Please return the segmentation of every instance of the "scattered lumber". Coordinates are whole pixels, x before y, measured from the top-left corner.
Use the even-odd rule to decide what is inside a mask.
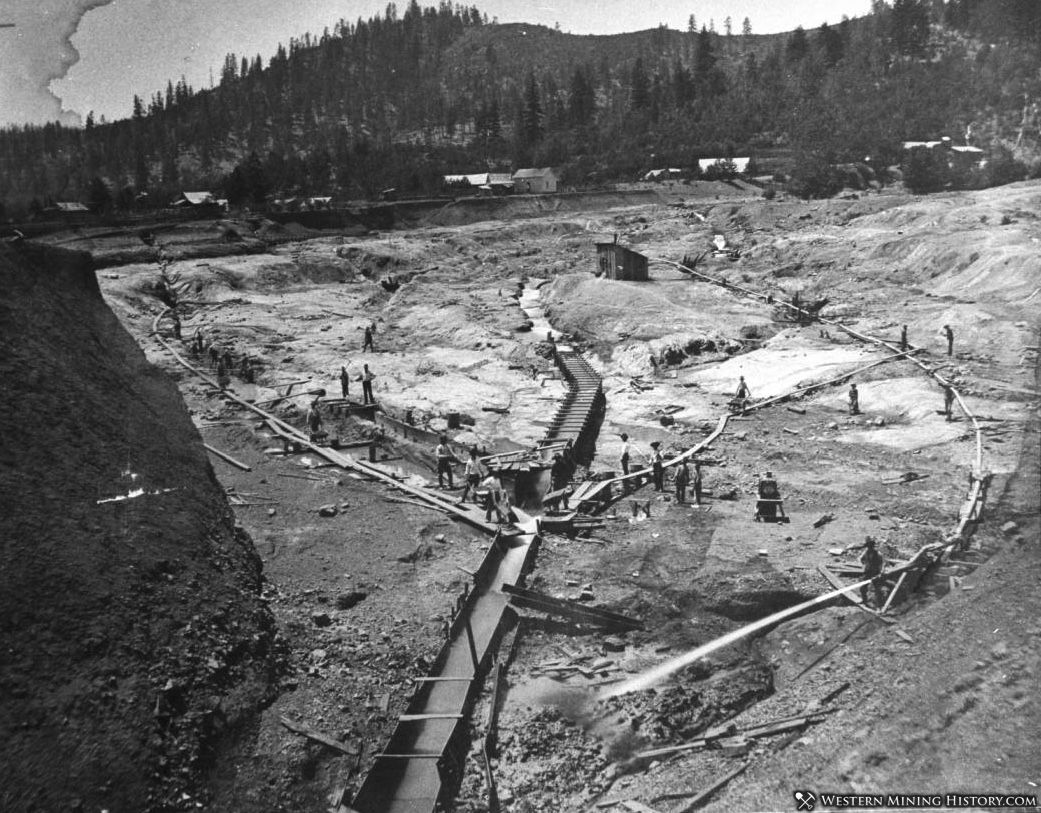
[[[914,643],[914,640],[909,634],[898,628],[894,630],[894,631],[897,636],[903,640],[908,643]]]
[[[882,481],[883,484],[904,484],[927,478],[931,475],[927,474],[921,474],[914,472],[907,472],[899,477]]]
[[[309,480],[315,482],[325,482],[324,478],[310,476],[306,475],[289,473],[276,473],[276,476],[297,479]]]
[[[681,744],[642,751],[635,754],[635,758],[655,758],[707,747],[722,741],[737,742],[746,739],[771,736],[804,727],[809,724],[819,722],[825,715],[832,713],[835,709],[821,709],[814,711],[809,711],[801,715],[787,718],[782,718],[736,731],[732,723],[709,730],[704,736]]]
[[[203,443],[204,448],[208,451],[243,471],[251,471],[251,467],[237,460],[226,453],[208,444]]]
[[[834,519],[833,515],[829,514],[824,514],[817,520],[813,524],[813,528],[818,528],[822,527],[830,522]]]
[[[283,715],[280,719],[281,724],[286,728],[291,731],[349,756],[356,757],[361,751],[357,748],[353,748],[337,740],[314,729],[305,726]]]
[[[580,623],[588,623],[610,628],[619,628],[635,630],[644,628],[642,620],[616,613],[575,603],[504,583],[501,590],[508,595],[512,603],[550,614],[560,615]]]
[[[787,410],[797,414],[801,415],[806,413],[806,408],[790,405],[786,407]]]
[[[886,624],[894,624],[893,620],[886,617],[879,612],[863,605],[863,601],[853,585],[850,585],[848,589],[843,590],[842,595],[847,598],[858,608],[876,618]],[[846,587],[836,574],[824,565],[818,565],[818,570],[835,589],[841,589]]]
[[[689,813],[701,805],[717,791],[723,787],[743,772],[747,767],[749,763],[745,762],[725,775],[708,787],[696,795],[685,807],[681,809],[680,813]]]

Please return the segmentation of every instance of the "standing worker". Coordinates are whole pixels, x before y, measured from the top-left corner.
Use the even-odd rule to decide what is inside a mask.
[[[623,475],[626,476],[630,473],[629,469],[629,465],[632,449],[628,434],[622,433],[620,437],[623,442],[622,452],[620,459],[620,463]]]
[[[651,456],[651,462],[655,491],[660,492],[664,491],[664,473],[663,456],[660,450],[660,441],[655,441],[650,444],[653,450]]]
[[[490,473],[480,486],[488,493],[486,508],[486,522],[491,522],[492,511],[496,512],[497,522],[500,526],[509,518],[509,504],[500,480],[495,473]]]
[[[690,478],[690,471],[685,458],[681,460],[676,472],[674,482],[677,502],[682,505],[685,501],[686,491]]]
[[[553,461],[551,469],[551,491],[559,491],[565,489],[568,485],[570,481],[570,475],[568,470],[568,466],[560,452],[553,455]]]
[[[751,395],[750,390],[745,380],[744,376],[740,376],[739,382],[734,399],[733,404],[743,411],[746,407]]]
[[[366,363],[363,367],[363,372],[360,378],[363,389],[363,404],[375,404],[375,400],[373,396],[372,387],[372,381],[374,376],[369,369],[369,367]]]
[[[695,465],[693,481],[693,491],[696,505],[701,505],[702,499],[702,489],[703,483],[700,463],[695,462]]]
[[[845,551],[855,550],[863,548],[864,552],[859,559],[863,567],[862,580],[871,579],[871,586],[874,592],[876,601],[879,607],[884,606],[885,596],[881,586],[884,567],[884,558],[877,549],[875,539],[871,536],[865,536],[865,542],[861,545],[847,547]],[[868,605],[868,598],[867,594],[868,584],[863,584],[860,589],[861,598],[864,603]]]
[[[465,462],[464,472],[466,484],[462,495],[459,501],[461,503],[471,496],[476,499],[478,488],[484,475],[484,469],[481,462],[478,458],[478,451],[476,446],[472,446],[469,451],[469,459]]]
[[[375,353],[374,344],[374,332],[371,324],[364,327],[364,334],[362,351],[364,352],[370,350]]]
[[[306,423],[308,428],[310,439],[313,441],[318,439],[324,434],[323,429],[323,422],[320,409],[320,400],[316,397],[311,403],[306,414]]]
[[[345,400],[349,394],[349,375],[345,366],[341,366],[340,376],[339,374],[342,396]]]
[[[953,351],[954,333],[952,329],[949,325],[944,325],[943,329],[947,342],[947,356],[950,357],[953,355]]]
[[[849,409],[850,415],[856,415],[860,414],[859,405],[859,395],[857,387],[855,383],[851,383],[848,396],[849,404]]]
[[[906,324],[902,326],[900,340],[900,350],[905,351],[909,349],[908,336],[908,328]]]
[[[439,439],[439,443],[436,448],[437,466],[438,484],[441,489],[444,489],[444,475],[447,474],[449,490],[454,489],[453,478],[453,474],[451,466],[452,462],[458,462],[458,460],[449,448],[446,435],[441,435]]]
[[[218,385],[222,390],[230,385],[230,375],[223,356],[218,356],[216,364],[216,374]]]
[[[944,409],[945,419],[949,422],[953,420],[952,408],[955,397],[953,387],[949,384],[943,384],[944,398]]]

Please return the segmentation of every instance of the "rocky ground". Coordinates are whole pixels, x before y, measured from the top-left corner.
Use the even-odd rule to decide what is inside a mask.
[[[778,297],[829,298],[824,314],[869,333],[896,338],[900,329],[954,380],[985,427],[985,466],[994,474],[991,513],[964,561],[896,610],[900,634],[852,607],[833,607],[718,654],[657,689],[597,704],[594,689],[829,588],[816,568],[856,559],[829,553],[874,534],[894,562],[941,538],[955,526],[975,448],[971,424],[943,420],[941,391],[907,361],[888,362],[856,376],[863,415],[847,415],[845,383],[798,400],[733,422],[707,455],[705,506],[682,505],[645,487],[635,497],[651,501],[651,518],[634,519],[624,499],[589,538],[547,537],[531,585],[537,590],[598,603],[643,618],[646,630],[613,641],[546,623],[521,626],[502,702],[500,752],[493,769],[510,810],[575,810],[624,798],[670,812],[746,759],[750,766],[710,802],[720,810],[791,807],[793,787],[913,792],[924,788],[1025,792],[1041,780],[1041,763],[1027,733],[1037,720],[1036,576],[1027,563],[1037,555],[1036,360],[1040,185],[1026,183],[984,192],[914,198],[893,191],[817,202],[765,201],[742,191],[677,187],[656,201],[617,199],[554,211],[503,211],[504,220],[469,223],[454,209],[410,230],[348,237],[323,235],[243,256],[180,259],[170,267],[187,284],[185,336],[196,330],[263,365],[257,385],[233,384],[245,397],[272,398],[293,380],[339,395],[338,368],[371,364],[381,404],[442,430],[451,412],[465,417],[453,440],[498,448],[529,444],[542,435],[563,388],[539,362],[517,295],[536,286],[550,324],[583,346],[603,376],[608,407],[591,471],[615,470],[623,431],[645,452],[653,439],[680,451],[709,434],[742,374],[758,399],[847,374],[884,356],[843,336],[776,322],[769,306],[690,279],[663,261],[702,256],[718,233],[740,250],[740,260],[703,256],[697,269]],[[106,299],[153,359],[176,378],[204,440],[253,466],[247,473],[213,460],[222,484],[240,496],[236,514],[264,561],[267,600],[292,655],[292,674],[245,744],[224,760],[216,777],[220,810],[314,810],[356,787],[419,671],[439,644],[441,621],[488,541],[426,508],[389,501],[390,493],[312,460],[265,453],[277,443],[166,358],[149,338],[156,301],[154,262],[109,267],[100,276]],[[639,750],[680,742],[729,719],[772,720],[800,711],[845,684],[836,712],[795,739],[758,739],[748,752],[703,751],[656,761],[632,759]],[[652,258],[648,284],[596,279],[593,243],[613,236]],[[778,476],[791,524],[752,523],[754,483],[767,468]],[[430,448],[396,439],[383,448],[388,468],[429,480]],[[358,757],[327,749],[282,727],[282,715],[337,738]],[[483,770],[463,782],[459,809],[485,809]],[[340,436],[367,438],[373,426],[343,418]],[[361,326],[376,322],[376,353],[361,354]],[[955,355],[944,359],[943,324],[956,330]],[[299,424],[303,400],[276,409]],[[378,283],[392,275],[403,285],[392,293]],[[910,471],[920,480],[886,484]],[[1012,518],[1019,533],[999,531]]]

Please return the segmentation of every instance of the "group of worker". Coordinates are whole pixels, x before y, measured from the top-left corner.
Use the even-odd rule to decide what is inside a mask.
[[[623,478],[628,478],[630,474],[630,464],[634,452],[640,453],[650,468],[655,491],[660,493],[665,491],[664,455],[659,441],[650,442],[651,453],[647,455],[635,450],[627,432],[620,435],[623,444],[620,459],[620,464]],[[695,503],[701,505],[703,493],[703,482],[700,462],[695,462],[693,478],[686,458],[683,458],[678,465],[673,481],[677,502],[681,504],[685,503],[688,486],[692,487]],[[623,487],[628,489],[628,480],[623,480]]]
[[[946,356],[953,357],[954,332],[949,324],[945,324],[942,329],[947,345],[947,351]],[[908,325],[904,324],[901,328],[899,343],[899,349],[902,351],[907,351],[911,349],[908,339]]]
[[[220,349],[215,342],[207,342],[202,330],[197,330],[188,345],[190,355],[197,358],[207,358],[210,366],[215,372],[219,386],[226,387],[230,382],[230,376],[234,371],[245,383],[253,383],[256,375],[253,361],[248,355],[243,354],[236,365],[234,356],[230,349]]]
[[[375,399],[373,393],[373,382],[375,375],[371,371],[368,364],[363,364],[363,372],[353,379],[361,382],[363,394],[363,405],[375,404]],[[349,395],[349,386],[351,378],[346,367],[342,365],[339,375],[342,398],[347,399]]]
[[[510,501],[508,492],[503,486],[499,476],[485,467],[478,455],[477,446],[471,446],[464,467],[465,484],[463,493],[457,504],[461,504],[469,500],[479,502],[483,496],[487,522],[491,523],[493,514],[500,525],[510,520]],[[444,489],[447,479],[447,490],[455,490],[452,465],[462,463],[451,449],[446,435],[441,435],[435,453],[439,488]]]

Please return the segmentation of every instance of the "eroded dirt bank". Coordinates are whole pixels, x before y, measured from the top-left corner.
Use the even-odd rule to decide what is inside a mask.
[[[210,773],[254,713],[274,696],[278,670],[274,618],[260,597],[261,563],[248,536],[238,526],[170,377],[151,366],[101,298],[88,254],[0,244],[2,358],[0,512],[3,563],[0,572],[0,759],[3,768],[0,806],[5,810],[182,810],[208,802]]]

